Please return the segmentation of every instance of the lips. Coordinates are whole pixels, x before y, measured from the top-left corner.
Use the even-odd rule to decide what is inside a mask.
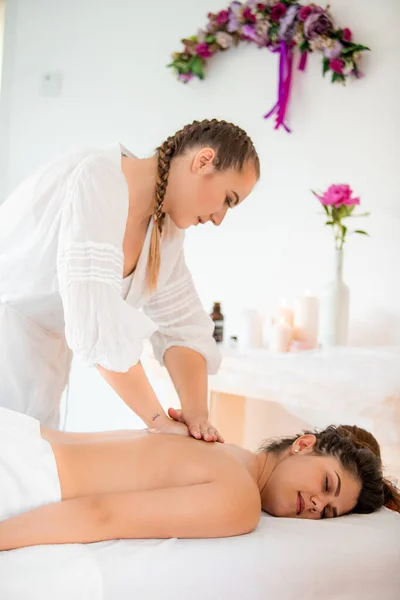
[[[304,511],[305,505],[304,501],[300,493],[301,492],[298,492],[297,501],[297,507],[296,514],[299,515]]]

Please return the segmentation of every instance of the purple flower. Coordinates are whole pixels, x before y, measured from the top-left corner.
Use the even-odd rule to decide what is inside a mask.
[[[255,42],[259,47],[261,47],[265,46],[265,39],[258,35],[254,25],[247,24],[243,26],[241,30],[242,38],[246,40]]]
[[[240,27],[239,18],[240,11],[241,7],[241,2],[235,1],[231,3],[230,8],[229,19],[227,27],[227,31],[231,33],[238,31]]]
[[[197,55],[205,59],[211,57],[213,54],[210,49],[207,43],[201,43],[196,46],[196,51]]]
[[[287,10],[286,15],[282,18],[280,22],[279,35],[280,39],[287,41],[291,40],[294,34],[297,23],[298,5],[293,5]]]
[[[218,13],[217,18],[218,25],[219,24],[225,24],[228,22],[229,18],[229,11],[227,10],[222,10]]]
[[[333,24],[331,19],[328,13],[320,7],[316,7],[310,15],[306,20],[304,24],[304,34],[307,39],[313,39],[319,36],[324,36],[333,28]]]
[[[236,0],[232,2],[229,8],[230,8],[231,12],[232,12],[238,16],[241,8],[242,7],[242,3],[240,1],[236,1]]]
[[[272,21],[277,22],[286,14],[287,10],[287,6],[281,2],[271,8],[270,17]]]
[[[304,22],[309,17],[312,12],[312,7],[310,6],[304,6],[300,8],[299,13],[299,20]]]
[[[325,48],[323,53],[326,58],[331,59],[336,59],[340,56],[343,49],[343,45],[337,40],[335,40],[334,44],[330,47]]]
[[[194,77],[193,73],[189,72],[190,73],[180,73],[178,77],[179,79],[185,83],[188,83]]]

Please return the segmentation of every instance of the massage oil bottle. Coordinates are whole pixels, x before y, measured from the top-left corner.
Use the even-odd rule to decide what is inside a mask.
[[[214,330],[213,337],[217,343],[222,343],[224,334],[224,317],[221,311],[221,303],[215,301],[213,308],[213,310],[210,316],[214,323]]]

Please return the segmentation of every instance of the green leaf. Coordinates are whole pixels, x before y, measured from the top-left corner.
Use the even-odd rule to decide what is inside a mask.
[[[205,61],[202,57],[198,56],[194,56],[196,57],[193,57],[189,64],[191,72],[195,75],[201,79],[204,79],[204,75]]]
[[[325,225],[332,226],[335,224],[334,221],[327,221],[325,224]]]
[[[216,37],[211,35],[210,35],[205,38],[205,42],[208,44],[214,43],[216,41]]]
[[[354,233],[356,233],[368,236],[370,235],[366,232],[362,230],[355,230]]]
[[[190,62],[181,60],[177,60],[171,65],[180,73],[186,73],[190,72],[191,69]]]
[[[343,82],[345,79],[344,75],[339,73],[333,72],[332,77],[332,83],[339,82]]]
[[[325,76],[326,72],[329,71],[329,64],[330,62],[328,58],[324,57],[323,60],[323,76]]]
[[[311,51],[310,50],[310,46],[308,40],[304,39],[300,45],[299,48],[301,52],[302,53]]]
[[[330,213],[328,207],[326,205],[322,204],[323,207],[327,215],[330,216]]]
[[[353,44],[351,43],[345,47],[342,51],[342,55],[346,56],[355,52],[368,51],[370,51],[370,48],[359,44]]]

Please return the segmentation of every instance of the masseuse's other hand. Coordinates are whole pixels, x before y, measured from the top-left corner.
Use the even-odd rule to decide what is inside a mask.
[[[201,416],[197,417],[191,417],[186,418],[183,412],[179,409],[169,408],[168,412],[169,416],[177,422],[184,423],[187,427],[190,435],[196,439],[202,439],[208,442],[224,442],[223,438],[217,430],[209,423],[208,419]]]
[[[186,436],[190,436],[189,431],[187,427],[184,422],[179,422],[171,418],[165,417],[156,425],[156,422],[153,427],[149,427],[148,431],[151,433],[176,434]]]

